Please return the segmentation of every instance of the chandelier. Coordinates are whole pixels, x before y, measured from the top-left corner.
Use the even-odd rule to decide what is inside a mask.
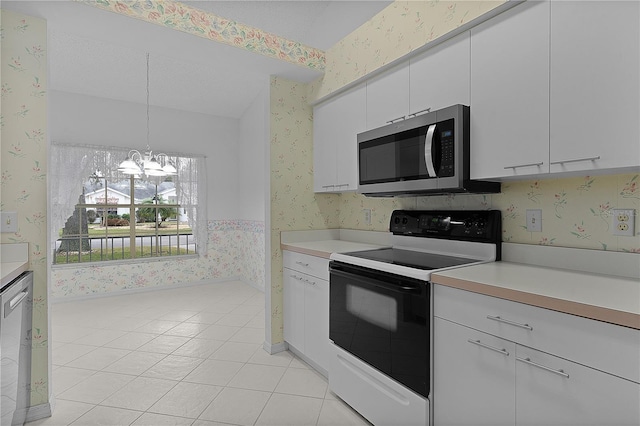
[[[149,52],[146,56],[146,149],[143,153],[134,149],[129,151],[126,159],[120,163],[117,170],[122,173],[128,175],[135,175],[139,176],[143,175],[151,177],[162,177],[176,175],[177,171],[174,165],[172,164],[168,155],[163,153],[155,153],[150,149],[149,136]]]

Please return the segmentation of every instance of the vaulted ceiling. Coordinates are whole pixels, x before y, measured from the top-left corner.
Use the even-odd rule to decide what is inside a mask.
[[[154,105],[238,119],[263,88],[271,74],[303,82],[309,82],[321,76],[321,71],[260,54],[156,23],[90,5],[85,1],[56,1],[2,0],[2,8],[47,20],[48,31],[49,89],[139,103],[146,103],[146,53],[150,53],[150,103]],[[353,31],[391,3],[387,1],[318,1],[314,0],[272,1],[237,0],[229,1],[183,1],[186,8],[193,8],[210,16],[223,18],[323,51]]]

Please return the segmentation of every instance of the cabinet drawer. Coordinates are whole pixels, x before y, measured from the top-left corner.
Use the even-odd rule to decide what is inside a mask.
[[[328,268],[329,260],[322,258],[289,251],[283,251],[283,267],[304,273],[328,281],[329,279],[329,270]]]
[[[434,285],[434,315],[493,335],[567,359],[640,383],[640,330],[633,329],[515,302],[439,285]]]

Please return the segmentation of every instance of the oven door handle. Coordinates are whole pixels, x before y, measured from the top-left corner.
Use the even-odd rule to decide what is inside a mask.
[[[387,282],[368,277],[365,278],[359,275],[334,269],[330,269],[330,274],[357,281],[369,287],[373,286],[394,292],[403,294],[410,293],[414,293],[418,294],[422,292],[422,290],[419,285],[413,285],[409,284],[397,285]]]

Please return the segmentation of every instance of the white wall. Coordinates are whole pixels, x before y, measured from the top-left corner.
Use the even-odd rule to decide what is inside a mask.
[[[269,93],[268,81],[264,90],[255,100],[240,119],[240,132],[238,150],[238,201],[238,219],[259,221],[265,222],[265,180],[268,176],[268,170],[266,170],[266,147],[269,142],[269,137],[267,124]]]
[[[152,150],[189,154],[198,154],[207,156],[208,192],[208,220],[238,218],[238,201],[237,167],[239,131],[239,120],[152,106],[150,110],[150,145]],[[146,146],[146,106],[144,105],[58,91],[49,91],[49,130],[52,141],[57,142],[126,147],[143,151]]]

